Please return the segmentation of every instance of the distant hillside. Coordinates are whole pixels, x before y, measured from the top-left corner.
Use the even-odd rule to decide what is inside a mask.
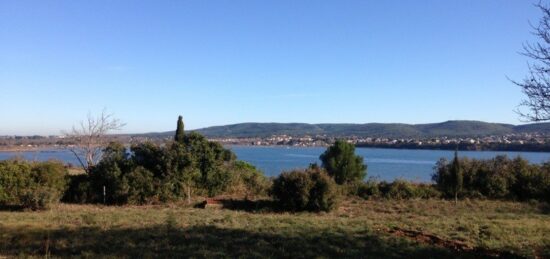
[[[461,137],[472,137],[492,135],[502,135],[512,133],[530,133],[537,132],[550,134],[550,123],[541,123],[521,125],[516,126],[511,124],[491,123],[476,121],[448,121],[440,123],[420,124],[384,123],[348,124],[317,124],[295,123],[243,123],[230,125],[209,127],[195,130],[209,137],[268,137],[274,135],[290,135],[294,136],[313,135],[343,136],[378,137],[391,137],[395,138],[406,137],[434,137],[438,136]],[[162,133],[151,133],[143,135],[156,136],[166,136],[173,135],[173,132],[164,132]]]

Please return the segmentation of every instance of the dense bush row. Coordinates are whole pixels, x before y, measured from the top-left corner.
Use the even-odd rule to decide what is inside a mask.
[[[209,141],[201,135],[196,133],[185,134],[182,142],[172,142],[165,145],[158,145],[150,143],[143,143],[132,146],[129,153],[123,145],[116,143],[111,143],[104,151],[103,157],[99,164],[92,169],[90,174],[73,176],[69,188],[64,197],[64,201],[116,204],[139,204],[163,202],[190,199],[192,195],[214,196],[219,194],[236,193],[244,194],[248,196],[261,194],[266,192],[270,182],[252,166],[240,161],[236,161],[234,154],[217,143]]]
[[[54,161],[40,162],[32,162],[15,159],[11,160],[0,161],[0,205],[22,207],[33,209],[44,209],[57,202],[58,202],[66,187],[67,170],[61,162]]]
[[[491,159],[483,160],[464,158],[458,159],[459,170],[460,174],[459,180],[461,185],[458,194],[459,197],[502,199],[523,200],[528,200],[533,199],[550,202],[550,163],[538,164],[531,164],[526,160],[520,157],[512,159],[505,156],[498,156]],[[453,177],[453,163],[449,163],[446,159],[441,159],[436,163],[435,172],[432,178],[439,190],[443,193],[445,197],[453,197],[456,183],[455,175]]]
[[[151,143],[134,144],[129,150],[120,143],[111,143],[103,150],[101,161],[96,165],[88,167],[85,174],[68,176],[62,164],[53,162],[41,163],[31,163],[16,161],[3,162],[0,172],[0,203],[5,204],[19,204],[26,207],[45,207],[46,203],[57,201],[62,194],[64,202],[80,203],[129,204],[145,204],[184,200],[190,201],[192,195],[210,196],[239,194],[248,197],[258,195],[266,195],[269,191],[283,209],[293,211],[327,211],[335,207],[337,199],[336,182],[340,184],[350,184],[362,180],[367,173],[361,157],[355,155],[353,145],[339,140],[325,152],[320,158],[323,163],[323,169],[316,165],[307,170],[284,173],[273,181],[269,180],[252,165],[237,160],[233,153],[218,143],[209,141],[198,133],[183,134],[183,124],[180,117],[177,133],[174,141],[159,145]]]
[[[399,179],[392,182],[370,180],[366,182],[359,182],[343,186],[342,194],[358,196],[367,199],[377,199],[381,198],[390,199],[424,199],[439,198],[443,195],[436,189],[434,185],[426,183],[413,183],[409,181]]]
[[[482,160],[455,157],[452,163],[442,159],[437,162],[433,178],[434,184],[421,184],[400,180],[389,182],[371,180],[364,182],[366,168],[355,154],[351,144],[339,141],[321,155],[322,167],[312,163],[308,169],[285,172],[272,181],[268,179],[252,165],[238,160],[232,152],[196,133],[191,133],[182,136],[175,141],[161,145],[146,143],[133,145],[130,150],[118,143],[112,143],[104,149],[101,161],[86,174],[68,175],[67,170],[61,162],[31,162],[19,160],[0,161],[0,206],[19,206],[35,209],[46,208],[62,198],[67,202],[119,204],[143,204],[185,200],[190,201],[191,196],[241,195],[247,197],[270,194],[282,209],[290,211],[328,211],[336,207],[340,195],[353,195],[365,198],[408,199],[450,198],[458,197],[524,200],[536,199],[550,202],[550,163],[532,164],[521,158],[510,159],[505,156],[498,156],[492,159]]]

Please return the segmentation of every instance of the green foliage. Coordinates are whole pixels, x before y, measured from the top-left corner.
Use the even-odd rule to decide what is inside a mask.
[[[405,199],[429,199],[441,197],[441,193],[432,184],[416,183],[400,179],[398,179],[392,182],[379,182],[375,180],[371,180],[357,184],[354,188],[357,192],[351,194],[367,199],[375,199],[380,198],[400,200]]]
[[[381,186],[382,192],[382,194],[383,192],[385,197],[393,199],[410,199],[415,197],[415,188],[409,182],[402,180],[395,180],[394,182],[390,183],[386,183]]]
[[[20,195],[19,199],[20,201],[20,205],[26,208],[33,210],[50,209],[51,205],[59,202],[62,193],[58,190],[54,188],[35,185],[31,187],[24,189]]]
[[[0,204],[9,205],[18,204],[20,203],[20,199],[23,189],[31,185],[31,176],[32,164],[24,161],[18,160],[7,160],[5,161],[0,161]]]
[[[456,201],[458,198],[458,194],[462,191],[463,185],[463,173],[458,156],[458,152],[456,150],[455,152],[453,162],[452,162],[450,170],[451,178],[451,183],[454,194]]]
[[[216,167],[209,171],[206,175],[206,179],[202,179],[202,186],[206,189],[208,196],[212,197],[220,194],[226,191],[231,183],[231,175],[229,174],[227,169],[220,167]]]
[[[197,182],[197,185],[206,191],[209,196],[213,196],[225,191],[230,183],[231,176],[228,172],[227,165],[234,163],[236,157],[233,152],[224,148],[220,143],[209,141],[203,136],[193,131],[192,133],[185,135],[184,143],[183,147],[190,156],[193,166],[197,168],[200,173],[200,177]]]
[[[274,197],[283,209],[294,211],[306,210],[308,206],[310,189],[312,184],[308,171],[296,171],[284,172],[275,178],[271,192]]]
[[[231,177],[229,185],[225,193],[239,196],[243,196],[247,199],[259,196],[266,196],[271,186],[271,181],[260,171],[254,166],[246,162],[242,161],[236,161],[227,168]]]
[[[155,192],[154,177],[153,173],[143,167],[139,166],[124,176],[123,182],[127,184],[126,199],[130,204],[144,204],[149,203],[153,200],[152,197],[155,197]]]
[[[333,180],[323,171],[319,170],[320,171],[315,171],[310,174],[312,185],[310,190],[309,197],[308,210],[313,211],[329,211],[335,208],[337,204],[337,195],[336,186]]]
[[[183,117],[179,115],[177,123],[177,127],[175,137],[175,142],[182,143],[184,142],[184,128]]]
[[[6,160],[0,162],[0,204],[5,205],[21,206],[27,208],[35,210],[48,208],[53,204],[58,202],[66,187],[66,181],[67,171],[62,163],[57,161],[37,162],[31,162],[19,160]]]
[[[412,183],[408,181],[398,179],[390,183],[382,182],[379,187],[384,198],[393,199],[422,199],[439,198],[440,194],[432,185],[426,184],[418,184]]]
[[[369,180],[366,182],[359,182],[355,188],[356,192],[352,194],[360,197],[367,198],[374,197],[372,198],[381,197],[381,194],[379,186],[379,182],[378,182],[374,180]]]
[[[305,170],[296,170],[289,172],[285,172],[280,175],[274,180],[271,192],[272,196],[275,198],[282,209],[292,211],[329,211],[335,208],[337,204],[337,192],[335,182],[322,170],[316,170],[309,169]]]
[[[91,193],[92,188],[91,187],[91,183],[89,174],[80,174],[78,175],[68,175],[68,186],[63,196],[62,201],[66,202],[77,203],[89,203],[94,202],[93,193]]]
[[[152,172],[155,178],[161,178],[165,177],[168,172],[168,167],[165,161],[167,160],[166,153],[165,149],[158,145],[156,145],[150,142],[146,142],[131,146],[132,155],[131,159],[134,165],[139,165]]]
[[[236,184],[241,184],[245,194],[257,194],[265,191],[268,180],[255,169],[243,167],[242,163],[236,161],[235,154],[218,143],[208,141],[203,135],[193,132],[182,136],[181,142],[177,141],[160,145],[149,143],[142,143],[131,146],[131,153],[122,145],[118,143],[110,143],[104,150],[102,159],[91,171],[90,175],[70,177],[70,185],[64,197],[65,201],[116,204],[141,204],[182,200],[186,198],[190,202],[192,194],[199,194],[213,196],[228,192]]]
[[[550,164],[547,163],[542,165],[532,164],[520,157],[514,159],[510,159],[505,156],[498,156],[492,159],[482,160],[464,158],[460,158],[459,162],[463,172],[463,180],[464,184],[460,194],[465,197],[477,198],[482,197],[496,199],[507,199],[528,200],[532,199],[544,201],[550,201]],[[452,164],[448,164],[443,158],[436,165],[434,175],[431,177],[436,184],[438,189],[447,197],[451,197],[456,194],[453,185]]]
[[[337,184],[342,184],[365,179],[367,167],[363,162],[363,158],[361,156],[355,155],[355,146],[342,140],[337,140],[334,144],[327,149],[320,157],[323,166],[331,177],[333,177]]]
[[[123,204],[127,202],[125,192],[128,188],[128,184],[123,177],[126,172],[122,171],[119,162],[123,162],[126,160],[120,161],[112,161],[108,160],[103,160],[94,167],[90,175],[91,184],[90,195],[95,202],[103,202],[105,197],[105,203],[110,204]],[[105,189],[105,196],[102,194]]]
[[[125,147],[119,143],[110,143],[104,150],[102,160],[94,167],[89,175],[81,175],[71,176],[69,187],[64,197],[65,201],[70,202],[85,203],[89,202],[94,203],[119,204],[142,204],[147,203],[152,199],[155,194],[153,190],[155,185],[154,174],[143,166],[138,165],[133,158],[158,170],[158,167],[152,157],[159,154],[156,150],[156,146],[146,144],[140,145],[132,157],[128,154]],[[163,155],[158,157],[162,159]]]

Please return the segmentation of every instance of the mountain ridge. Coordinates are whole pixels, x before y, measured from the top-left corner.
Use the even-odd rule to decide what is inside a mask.
[[[321,123],[317,124],[301,123],[278,123],[274,122],[262,123],[250,122],[208,127],[192,130],[200,133],[208,137],[233,137],[237,138],[254,137],[266,137],[277,135],[306,136],[325,135],[335,137],[347,136],[370,137],[387,137],[398,138],[421,137],[479,137],[493,135],[503,135],[515,133],[533,133],[550,134],[550,123],[538,123],[518,125],[499,123],[492,123],[480,121],[468,120],[450,120],[445,122],[435,123],[412,124],[400,123],[366,123],[362,124],[344,123]],[[139,134],[135,135],[156,136],[169,136],[174,134],[174,131]]]

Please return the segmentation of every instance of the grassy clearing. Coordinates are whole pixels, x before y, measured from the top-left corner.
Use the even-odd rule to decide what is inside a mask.
[[[108,207],[89,205],[73,205],[61,204],[48,211],[38,212],[0,211],[0,256],[31,256],[136,257],[304,257],[320,257],[429,258],[476,257],[475,253],[462,253],[391,234],[387,230],[396,229],[416,230],[436,235],[445,239],[460,241],[472,246],[508,252],[528,257],[550,256],[550,215],[545,207],[535,204],[493,201],[461,201],[457,207],[453,202],[438,200],[385,201],[366,201],[358,199],[347,199],[337,211],[329,213],[298,213],[250,212],[226,209],[200,209],[176,205]]]

